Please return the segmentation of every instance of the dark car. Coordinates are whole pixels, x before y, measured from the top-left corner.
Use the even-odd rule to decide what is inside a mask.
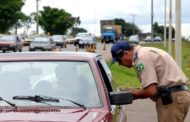
[[[1,50],[5,53],[7,51],[15,51],[13,52],[20,51],[21,53],[22,49],[23,43],[22,45],[23,42],[22,41],[18,36],[14,35],[2,35],[0,39],[0,50]]]
[[[51,38],[47,37],[38,37],[34,38],[34,40],[30,43],[29,47],[29,51],[41,50],[44,51],[53,51],[51,50],[55,49],[55,43],[53,43],[53,40]]]
[[[154,39],[155,42],[161,42],[162,40],[162,38],[158,36],[157,35]]]
[[[122,105],[132,103],[132,97],[130,92],[113,92],[111,84],[111,73],[103,58],[99,55],[91,53],[79,52],[38,52],[28,53],[14,53],[6,55],[1,53],[0,58],[0,82],[4,85],[0,85],[1,92],[0,93],[1,110],[0,115],[0,121],[4,121],[8,122],[12,121],[43,122],[47,121],[56,122],[112,122],[115,116],[113,115],[120,112],[119,121],[126,121],[126,114],[120,109],[115,113],[115,105]]]
[[[53,42],[57,45],[55,46],[61,46],[62,49],[63,47],[66,48],[67,46],[67,42],[64,36],[65,35],[53,35],[52,38]]]

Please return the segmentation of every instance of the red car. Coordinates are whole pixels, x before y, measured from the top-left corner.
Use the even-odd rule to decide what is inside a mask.
[[[80,122],[112,122],[114,118],[115,109],[114,105],[123,105],[132,103],[132,95],[128,92],[113,92],[111,85],[111,73],[107,65],[101,56],[93,53],[77,52],[43,52],[37,53],[18,53],[0,54],[0,83],[1,81],[0,90],[1,88],[0,97],[0,121],[12,121],[19,122],[17,121],[38,122]],[[126,121],[126,115],[120,111],[120,115],[118,119],[120,121]]]
[[[23,47],[22,41],[20,37],[16,35],[2,35],[4,36],[0,37],[0,50],[2,50],[4,54],[6,51],[11,51],[16,52],[17,51],[22,52],[22,45]]]

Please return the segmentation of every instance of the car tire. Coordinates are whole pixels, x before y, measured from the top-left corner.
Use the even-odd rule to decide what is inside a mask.
[[[6,53],[6,50],[3,50],[3,53]]]
[[[13,48],[13,52],[16,52],[17,51],[16,47],[14,50]]]
[[[29,51],[34,51],[34,49],[29,49]]]
[[[20,51],[18,52],[22,52],[22,48],[18,50]]]

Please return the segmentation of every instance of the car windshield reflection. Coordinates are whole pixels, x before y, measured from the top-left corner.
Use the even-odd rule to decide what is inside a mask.
[[[0,62],[0,81],[2,85],[0,87],[1,91],[0,96],[5,99],[16,104],[18,106],[48,106],[41,103],[36,102],[32,101],[16,100],[12,99],[13,96],[36,96],[34,95],[50,96],[56,98],[63,98],[71,100],[81,104],[87,107],[100,107],[101,104],[97,88],[96,81],[92,72],[90,66],[87,62],[73,62],[69,61],[61,62],[55,62]],[[64,106],[75,107],[78,106],[68,101],[64,101],[57,103],[53,102],[49,103],[54,106]],[[5,102],[0,102],[0,106],[10,106]]]

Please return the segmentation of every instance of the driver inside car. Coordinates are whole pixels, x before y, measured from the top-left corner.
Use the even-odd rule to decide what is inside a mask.
[[[84,103],[88,97],[88,90],[89,92],[88,86],[89,86],[87,78],[83,77],[85,76],[78,75],[77,69],[77,65],[76,67],[75,63],[68,63],[64,62],[66,63],[58,64],[55,70],[56,77],[57,81],[55,86],[54,86],[53,90],[59,98],[61,95],[62,97],[67,99],[76,100],[76,101],[84,104]]]

